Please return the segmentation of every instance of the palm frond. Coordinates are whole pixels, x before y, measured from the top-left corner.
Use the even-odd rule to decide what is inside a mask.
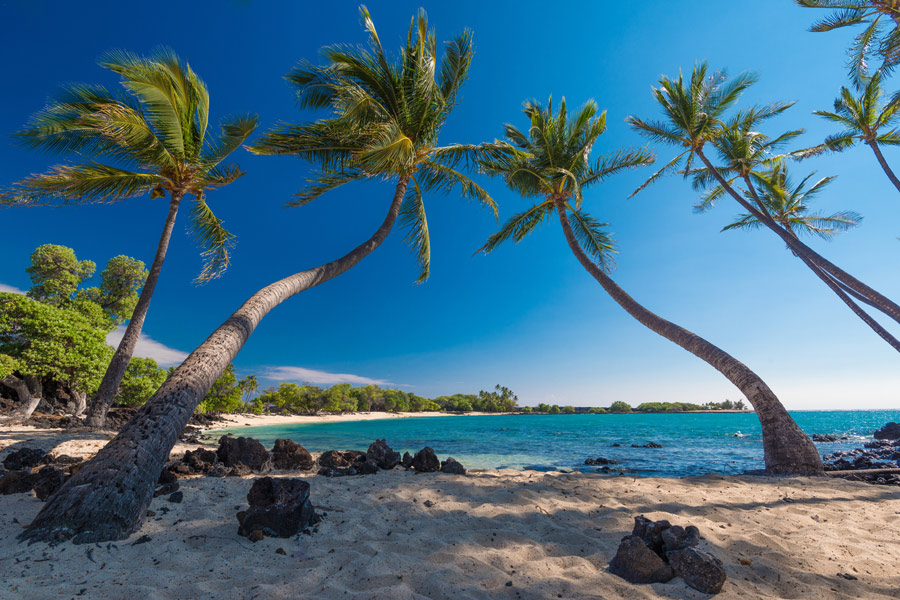
[[[221,135],[218,139],[209,141],[203,151],[202,156],[204,168],[214,168],[242,145],[256,129],[258,125],[258,115],[241,115],[229,119],[221,124]]]
[[[484,246],[478,249],[475,253],[483,252],[490,253],[504,242],[510,239],[518,243],[534,230],[553,212],[553,202],[546,201],[533,206],[529,209],[510,218],[497,233],[490,236]]]
[[[570,205],[566,205],[571,212],[572,220],[570,221],[573,234],[581,247],[602,269],[608,272],[614,268],[615,263],[612,256],[616,251],[613,237],[606,230],[608,223],[601,222],[590,214],[582,210],[576,210]]]
[[[194,203],[190,215],[190,230],[201,249],[204,265],[200,274],[195,280],[195,284],[202,284],[220,276],[228,267],[230,263],[230,252],[234,244],[234,236],[224,228],[222,220],[216,217],[201,195]]]
[[[133,172],[107,165],[92,163],[64,164],[53,166],[46,173],[34,175],[15,183],[13,188],[17,194],[30,199],[25,204],[39,203],[44,200],[54,200],[64,204],[91,203],[110,203],[148,193],[152,189],[165,182],[164,178],[155,174]]]
[[[623,170],[652,165],[655,161],[655,154],[646,147],[635,149],[621,149],[609,155],[603,156],[596,160],[587,173],[583,174],[578,183],[583,189],[601,181],[610,176]]]
[[[416,175],[423,191],[438,191],[444,193],[448,193],[454,189],[458,189],[463,198],[477,201],[485,207],[490,209],[497,219],[498,209],[496,203],[484,189],[469,177],[450,167],[433,161],[422,162]]]
[[[411,177],[412,186],[407,191],[400,209],[400,222],[401,228],[407,231],[405,241],[409,244],[416,255],[416,259],[421,269],[417,283],[423,283],[430,275],[430,238],[426,214],[421,190],[415,177]]]
[[[661,178],[669,173],[677,170],[682,160],[687,153],[688,155],[690,151],[685,151],[678,155],[660,169],[654,173],[642,184],[633,192],[628,196],[629,198],[633,197],[649,186],[653,184]]]
[[[307,178],[307,183],[301,191],[294,195],[292,200],[285,205],[288,207],[297,207],[305,205],[311,202],[326,193],[348,183],[366,178],[365,172],[353,168],[343,172],[320,171]]]

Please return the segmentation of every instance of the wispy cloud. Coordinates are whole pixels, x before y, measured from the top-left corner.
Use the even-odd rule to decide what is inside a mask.
[[[188,355],[187,353],[167,346],[148,337],[143,334],[139,339],[134,352],[134,356],[144,357],[154,359],[161,366],[167,366],[180,364]],[[118,345],[124,334],[125,330],[125,326],[119,326],[106,336],[106,342],[114,347]]]
[[[370,378],[352,374],[334,373],[300,367],[286,366],[267,367],[264,371],[264,377],[277,381],[293,381],[326,385],[344,383],[366,385],[371,384],[383,386],[392,385],[390,381]]]
[[[0,283],[0,292],[14,293],[19,294],[25,294],[26,292],[16,287]]]

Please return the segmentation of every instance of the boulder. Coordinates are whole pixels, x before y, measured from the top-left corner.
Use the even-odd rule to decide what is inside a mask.
[[[229,469],[222,468],[225,472],[224,476],[233,477],[242,477],[250,475],[252,472],[250,468],[246,465],[242,464],[237,464]]]
[[[435,472],[440,470],[441,466],[440,462],[431,448],[427,446],[415,454],[413,459],[412,466],[417,473],[424,472]]]
[[[7,495],[7,494],[24,493],[34,490],[36,495],[40,500],[44,501],[63,484],[66,478],[65,472],[55,467],[47,466],[32,473],[26,473],[22,471],[10,471],[0,479],[0,494]]]
[[[716,594],[721,590],[726,579],[726,574],[722,562],[712,555],[693,547],[686,547],[666,554],[675,575],[682,577],[687,585],[705,594]]]
[[[36,448],[22,448],[22,449],[12,452],[2,461],[5,468],[11,471],[22,470],[22,469],[36,466],[42,463],[47,455],[46,451]]]
[[[364,475],[369,474],[373,474],[377,473],[379,469],[379,465],[375,461],[370,458],[366,458],[366,460],[355,463],[354,467],[358,474]]]
[[[247,496],[250,506],[248,510],[237,513],[239,524],[238,534],[249,538],[254,531],[260,531],[267,536],[287,538],[295,535],[302,529],[318,520],[309,499],[310,485],[301,478],[277,478],[264,477],[254,481]]]
[[[157,487],[154,493],[154,497],[158,497],[164,495],[169,495],[179,490],[180,484],[176,481],[162,484]]]
[[[585,460],[584,465],[605,465],[616,464],[619,462],[616,460],[610,459],[603,457],[599,457],[595,458],[589,458]]]
[[[8,471],[0,480],[0,494],[5,495],[22,493],[26,493],[32,489],[32,482],[31,475],[21,471]]]
[[[664,447],[660,444],[653,442],[649,442],[649,443],[642,445],[632,444],[631,448],[660,448]]]
[[[163,468],[157,481],[157,485],[160,485],[177,482],[177,478],[175,474],[168,468]]]
[[[700,540],[700,534],[698,528],[694,526],[690,526],[683,528],[680,526],[674,525],[661,531],[661,536],[664,548],[666,552],[671,552],[683,549],[689,547],[694,547],[698,545]]]
[[[401,462],[402,466],[408,469],[412,467],[413,463],[413,456],[408,453],[410,452],[404,452]]]
[[[218,457],[217,452],[209,449],[201,448],[193,451],[187,451],[182,459],[183,462],[196,472],[206,473],[212,469],[218,462]]]
[[[882,439],[891,440],[900,439],[900,423],[894,422],[890,422],[874,433],[875,439]]]
[[[221,438],[219,447],[216,453],[220,462],[227,467],[233,467],[237,465],[244,465],[254,472],[267,472],[271,467],[271,458],[262,444],[255,439],[241,437],[235,438],[228,436]]]
[[[441,472],[446,473],[461,475],[465,475],[467,471],[465,467],[460,463],[453,458],[448,456],[448,459],[441,462]]]
[[[318,460],[318,464],[321,468],[344,469],[351,467],[361,456],[363,461],[365,460],[365,454],[358,451],[347,451],[331,450],[323,453]]]
[[[637,536],[643,540],[649,548],[661,556],[664,554],[664,544],[662,536],[663,531],[671,527],[670,522],[666,520],[654,521],[648,519],[641,515],[634,518],[635,524],[631,535]]]
[[[387,445],[385,440],[376,440],[376,441],[370,445],[366,453],[367,459],[374,461],[380,469],[390,470],[400,463],[401,457],[399,453],[394,451]]]
[[[315,463],[310,453],[301,445],[291,440],[285,439],[277,439],[275,441],[272,453],[272,461],[274,469],[285,470],[310,470],[314,467]]]
[[[664,583],[675,577],[672,568],[637,535],[629,535],[622,539],[615,556],[608,566],[610,572],[632,583]]]

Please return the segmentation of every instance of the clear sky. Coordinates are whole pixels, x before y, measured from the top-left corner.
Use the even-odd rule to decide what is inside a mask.
[[[638,324],[613,302],[572,257],[555,221],[522,242],[486,256],[472,254],[498,226],[489,213],[456,197],[426,197],[432,240],[432,277],[416,286],[417,266],[399,231],[353,271],[290,300],[267,316],[234,362],[240,374],[257,372],[267,385],[279,380],[377,382],[428,396],[487,389],[499,382],[515,390],[523,404],[607,405],[613,401],[718,401],[741,394],[713,368]],[[852,33],[811,34],[806,28],[822,12],[799,8],[787,0],[755,0],[751,3],[708,0],[548,3],[524,1],[426,3],[440,41],[469,26],[475,31],[476,55],[462,101],[443,131],[442,142],[477,142],[500,137],[505,121],[523,125],[522,100],[564,96],[573,105],[594,97],[608,112],[609,127],[594,152],[646,143],[624,123],[625,116],[657,117],[650,91],[660,74],[674,75],[701,59],[734,73],[755,69],[762,77],[743,104],[795,99],[798,105],[772,124],[773,131],[803,127],[809,132],[797,145],[813,145],[832,130],[810,112],[829,108],[844,80],[844,51]],[[614,279],[646,307],[719,345],[757,371],[791,409],[900,407],[900,359],[767,231],[718,233],[739,210],[728,200],[706,215],[691,213],[695,195],[685,181],[672,177],[631,199],[625,199],[650,171],[624,173],[591,191],[585,206],[610,224],[620,247]],[[234,113],[257,112],[264,128],[282,120],[298,122],[315,116],[298,112],[282,76],[301,58],[317,60],[321,45],[365,42],[355,2],[63,2],[1,0],[3,96],[0,119],[0,185],[41,170],[59,159],[15,147],[10,137],[62,82],[116,83],[115,77],[94,64],[103,51],[118,47],[141,53],[166,44],[185,57],[210,87],[212,122]],[[302,184],[307,166],[288,157],[258,157],[242,151],[235,156],[248,174],[233,185],[210,193],[207,200],[238,238],[232,265],[224,277],[202,287],[191,285],[202,266],[182,213],[144,329],[143,352],[170,363],[194,348],[253,292],[278,278],[339,256],[371,235],[381,222],[392,198],[390,184],[368,183],[345,187],[303,208],[287,209],[282,205]],[[0,213],[0,285],[27,290],[29,253],[41,243],[63,244],[101,265],[120,253],[151,261],[167,210],[166,201],[142,198],[111,205],[6,210]],[[795,165],[795,174],[840,175],[818,202],[822,210],[852,209],[864,215],[863,225],[831,242],[809,241],[815,249],[890,297],[900,300],[900,198],[866,148]],[[418,3],[392,0],[368,3],[386,48],[399,48]],[[503,220],[525,204],[498,181],[481,181],[499,203]],[[660,160],[673,156],[671,147],[658,147]],[[900,165],[896,150],[886,150],[887,159]]]

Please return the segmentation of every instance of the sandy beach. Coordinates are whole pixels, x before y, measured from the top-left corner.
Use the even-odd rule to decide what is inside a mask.
[[[609,573],[606,567],[637,514],[698,526],[703,537],[701,547],[723,560],[728,577],[720,598],[900,598],[900,544],[895,533],[900,522],[900,489],[831,479],[782,479],[751,477],[646,478],[504,470],[486,471],[467,475],[423,474],[397,470],[367,476],[332,478],[303,474],[312,485],[312,503],[327,515],[313,534],[289,539],[267,538],[255,544],[237,534],[236,512],[247,507],[246,495],[254,477],[194,478],[180,480],[185,501],[176,505],[159,496],[150,507],[155,512],[129,540],[101,544],[21,545],[14,538],[43,506],[31,493],[0,496],[0,563],[4,577],[1,598],[244,598],[342,598],[375,599],[473,598],[707,598],[676,579],[664,584],[634,586]],[[0,460],[11,450],[27,446],[88,457],[105,443],[107,437],[21,427],[0,429]],[[178,444],[173,457],[194,446]],[[859,579],[847,580],[837,573],[849,573]]]
[[[218,429],[249,426],[266,426],[317,423],[359,421],[429,417],[448,417],[498,415],[511,414],[507,413],[470,412],[464,413],[424,412],[389,412],[371,411],[340,414],[306,415],[265,415],[243,414],[224,414],[220,415],[224,420],[208,427],[207,429]]]

